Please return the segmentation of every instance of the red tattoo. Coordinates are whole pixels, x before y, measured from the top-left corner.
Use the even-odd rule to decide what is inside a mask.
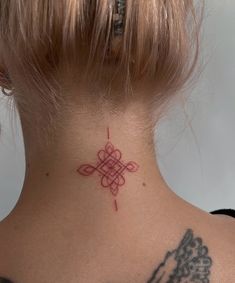
[[[117,200],[116,201],[115,199],[114,204],[115,211],[118,211]]]
[[[81,165],[77,170],[78,173],[84,176],[88,176],[92,175],[96,170],[101,178],[100,183],[102,187],[109,189],[113,196],[117,196],[120,187],[121,187],[125,184],[125,180],[124,175],[126,171],[131,172],[136,172],[140,166],[136,162],[130,161],[126,163],[122,161],[122,154],[119,149],[115,149],[111,142],[108,141],[106,144],[104,149],[99,150],[97,154],[98,160],[96,165],[86,164]],[[119,211],[118,210],[117,200],[115,198],[114,203],[114,207],[115,211]],[[110,131],[107,126],[107,137],[110,141]]]
[[[114,146],[109,142],[105,145],[105,149],[99,150],[97,155],[98,159],[96,166],[88,164],[81,165],[77,170],[81,175],[88,176],[92,174],[96,171],[100,174],[101,178],[101,185],[105,188],[109,188],[111,193],[115,196],[117,196],[120,187],[124,185],[125,183],[124,173],[127,171],[132,172],[136,172],[138,169],[138,164],[132,161],[125,164],[121,159],[122,155],[120,150],[114,148]]]

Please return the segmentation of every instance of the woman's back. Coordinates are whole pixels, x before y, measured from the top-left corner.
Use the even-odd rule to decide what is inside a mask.
[[[145,219],[145,222],[134,223],[135,219],[126,223],[122,220],[113,223],[113,227],[105,227],[105,223],[99,223],[99,229],[88,227],[89,234],[84,233],[85,228],[82,219],[72,226],[68,219],[55,218],[50,215],[37,215],[33,213],[23,212],[5,219],[0,225],[0,275],[5,278],[9,278],[15,283],[50,283],[54,282],[61,283],[67,282],[92,283],[144,283],[191,282],[202,283],[206,282],[215,283],[233,283],[235,276],[235,220],[231,217],[224,217],[211,215],[188,204],[179,198],[178,200],[168,201],[169,207],[160,215],[156,214],[155,218]],[[96,225],[96,219],[92,225]]]

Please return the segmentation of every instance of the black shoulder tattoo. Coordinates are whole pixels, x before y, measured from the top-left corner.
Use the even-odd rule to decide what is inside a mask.
[[[158,266],[153,273],[151,278],[146,283],[210,283],[210,268],[212,265],[212,259],[208,255],[208,248],[203,243],[202,239],[199,237],[194,237],[192,229],[188,229],[183,237],[183,238],[178,246],[175,250],[169,251],[166,254],[164,259]]]

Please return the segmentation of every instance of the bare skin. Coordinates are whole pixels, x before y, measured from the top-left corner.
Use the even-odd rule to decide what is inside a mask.
[[[121,114],[108,114],[101,116],[87,112],[82,114],[75,111],[65,114],[63,125],[58,133],[59,138],[53,147],[44,151],[38,152],[34,141],[30,139],[24,130],[24,137],[30,147],[26,149],[27,168],[22,193],[14,209],[0,224],[0,276],[6,277],[17,283],[66,283],[157,283],[167,283],[170,276],[180,276],[173,273],[172,266],[177,263],[177,258],[172,258],[172,264],[162,264],[168,251],[173,257],[186,232],[192,231],[194,237],[199,237],[202,241],[201,246],[207,249],[204,259],[203,268],[210,273],[202,276],[210,281],[192,281],[192,270],[190,279],[181,282],[190,282],[231,283],[235,277],[235,223],[233,219],[210,214],[188,203],[174,193],[163,179],[155,159],[151,131],[145,130],[146,122],[149,118],[143,105],[134,105]],[[130,160],[138,164],[138,170],[123,173],[125,184],[119,186],[118,194],[113,194],[109,186],[105,187],[101,182],[102,174],[96,170],[88,176],[77,171],[80,166],[86,164],[97,166],[97,153],[105,147],[108,140],[122,153],[121,163],[127,164]],[[107,137],[107,127],[111,131]],[[114,205],[116,199],[118,210]]]

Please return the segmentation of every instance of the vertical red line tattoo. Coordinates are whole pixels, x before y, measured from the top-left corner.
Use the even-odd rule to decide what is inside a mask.
[[[118,194],[120,188],[123,187],[126,182],[124,175],[127,172],[136,172],[140,166],[136,162],[132,161],[127,162],[127,163],[122,160],[122,154],[120,150],[115,148],[112,143],[108,141],[105,146],[97,152],[97,160],[95,164],[84,164],[80,166],[77,170],[78,173],[84,176],[90,176],[96,171],[100,177],[100,185],[104,188],[108,188],[113,196],[116,197]],[[110,139],[110,134],[109,127],[107,127],[107,134],[108,140]],[[117,202],[115,198],[114,204],[116,212],[118,209]]]
[[[116,211],[118,211],[117,200],[115,198],[114,203],[115,212]]]

